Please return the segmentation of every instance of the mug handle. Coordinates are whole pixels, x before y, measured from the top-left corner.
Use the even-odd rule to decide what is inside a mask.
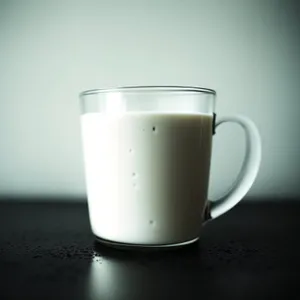
[[[246,138],[246,151],[243,163],[240,171],[236,179],[227,193],[222,197],[215,201],[208,201],[206,206],[204,219],[206,221],[217,218],[228,211],[241,201],[248,191],[249,191],[257,176],[261,161],[261,140],[259,132],[256,126],[252,120],[244,116],[239,115],[235,116],[221,117],[216,123],[215,128],[226,122],[231,122],[239,124],[244,130]]]

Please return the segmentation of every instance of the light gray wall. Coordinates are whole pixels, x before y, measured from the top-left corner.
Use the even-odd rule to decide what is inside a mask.
[[[0,0],[0,195],[23,196],[50,196],[60,195],[77,198],[85,194],[85,187],[79,122],[78,93],[84,89],[130,85],[174,85],[197,85],[216,89],[218,93],[217,114],[222,115],[240,113],[248,115],[257,123],[263,140],[263,158],[260,173],[249,195],[255,197],[263,196],[284,198],[300,195],[300,143],[299,139],[300,85],[300,17],[298,1],[242,0],[130,1],[100,1]],[[244,148],[242,131],[229,124],[218,132],[214,144],[210,192],[212,197],[220,195],[232,181],[241,163]],[[241,142],[235,141],[237,135]]]

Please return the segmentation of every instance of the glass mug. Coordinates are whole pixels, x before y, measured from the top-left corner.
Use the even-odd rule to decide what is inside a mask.
[[[260,136],[256,126],[249,118],[242,116],[225,117],[215,120],[215,105],[216,91],[206,88],[183,86],[134,86],[111,89],[100,89],[84,91],[80,95],[81,103],[81,129],[89,215],[92,232],[99,241],[114,246],[147,247],[175,247],[193,243],[199,239],[203,223],[210,219],[215,219],[233,207],[244,197],[251,187],[257,175],[261,159],[261,145]],[[208,192],[212,141],[215,128],[225,122],[235,122],[243,127],[246,138],[246,152],[243,164],[239,174],[232,187],[226,195],[217,201],[208,201]]]

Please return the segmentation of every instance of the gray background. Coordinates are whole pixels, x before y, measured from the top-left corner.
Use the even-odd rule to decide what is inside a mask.
[[[217,89],[218,94],[217,113],[223,115],[240,113],[247,115],[255,121],[261,133],[263,144],[262,164],[259,175],[249,194],[249,199],[285,199],[300,195],[299,173],[300,153],[300,143],[298,138],[300,98],[300,22],[299,1],[256,0],[138,1],[100,1],[0,0],[0,195],[2,199],[18,197],[37,199],[49,199],[56,196],[66,200],[79,200],[85,195],[85,186],[79,120],[78,93],[85,89],[132,85],[195,85]],[[228,124],[219,130],[214,140],[210,193],[212,197],[217,197],[231,184],[241,164],[244,148],[244,138],[240,128]]]

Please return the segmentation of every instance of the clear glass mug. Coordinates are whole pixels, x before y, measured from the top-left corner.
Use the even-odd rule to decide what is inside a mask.
[[[198,241],[203,223],[210,219],[215,219],[233,207],[244,197],[251,187],[257,175],[261,159],[261,143],[258,129],[249,118],[242,116],[215,118],[215,105],[216,91],[206,88],[183,86],[135,86],[103,90],[99,89],[85,91],[80,94],[81,103],[81,126],[85,173],[90,223],[94,235],[101,242],[116,246],[147,247],[176,247]],[[208,190],[212,142],[215,129],[224,122],[235,122],[243,127],[246,138],[246,152],[242,168],[229,192],[217,201],[208,201]]]

